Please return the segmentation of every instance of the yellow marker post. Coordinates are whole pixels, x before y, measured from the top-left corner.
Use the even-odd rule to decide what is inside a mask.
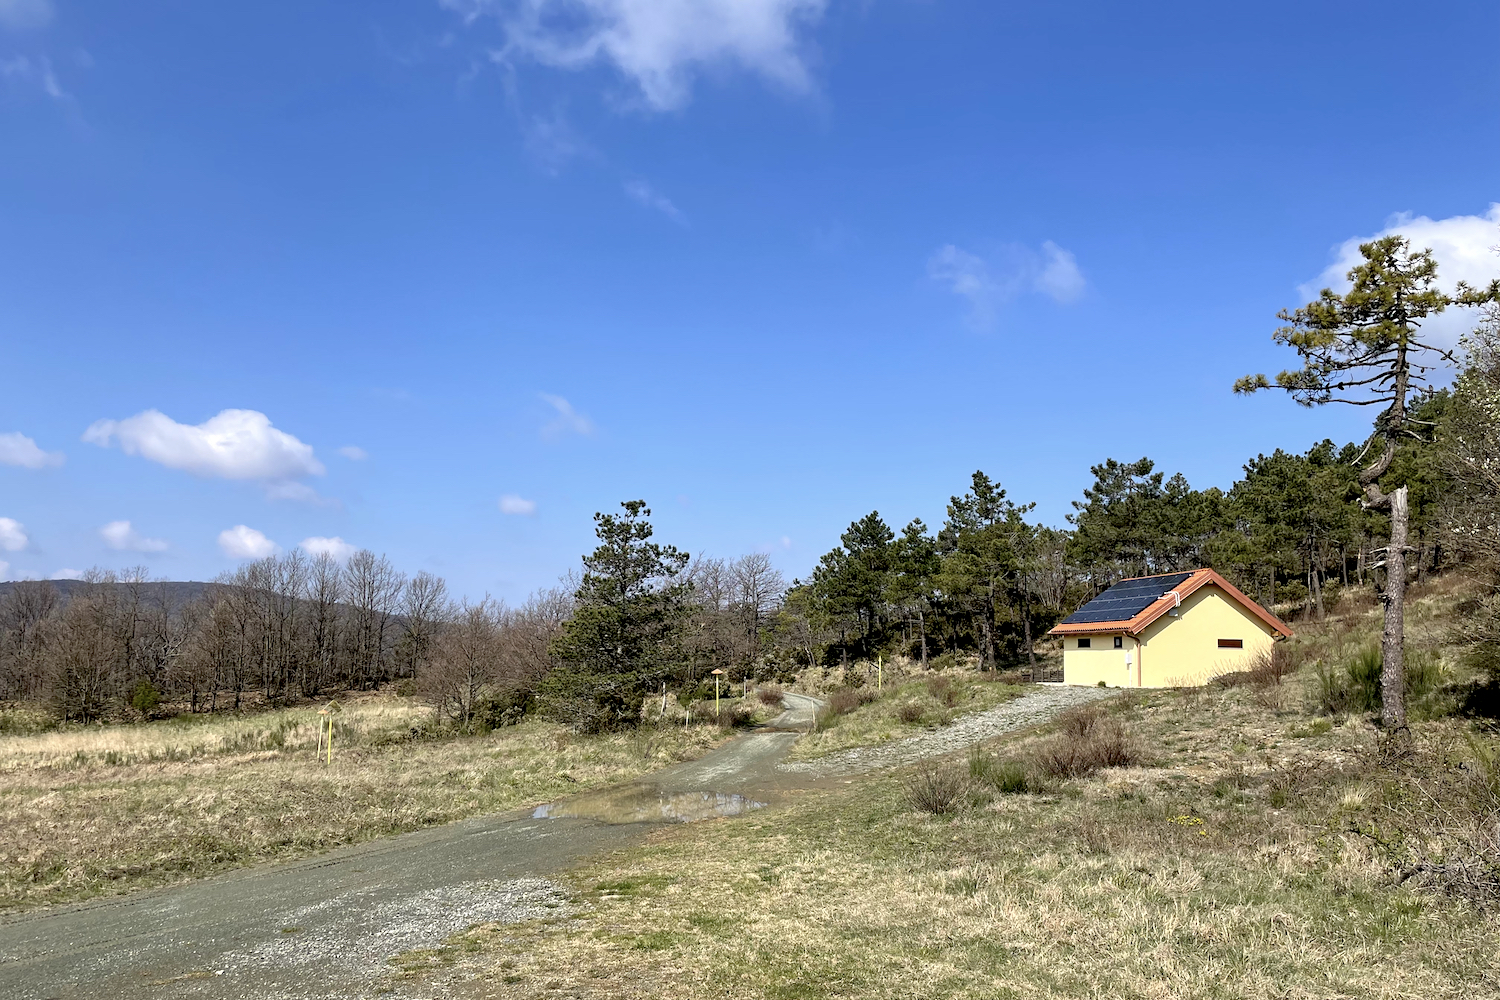
[[[325,759],[325,766],[331,766],[333,746],[334,720],[333,716],[342,711],[341,705],[335,700],[331,700],[325,707],[319,710],[319,735],[318,756]],[[326,756],[325,758],[324,726],[325,719],[327,732],[326,741]]]
[[[720,710],[720,680],[721,676],[724,672],[722,669],[716,668],[711,672],[714,676],[715,682],[715,714],[718,719]]]

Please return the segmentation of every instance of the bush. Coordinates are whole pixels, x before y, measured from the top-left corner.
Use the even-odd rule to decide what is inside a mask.
[[[475,729],[484,732],[519,723],[533,709],[535,702],[534,692],[521,686],[484,693],[475,703],[473,709],[473,725]]]
[[[1423,701],[1438,690],[1444,678],[1444,673],[1441,658],[1435,650],[1408,646],[1404,652],[1404,666],[1406,693],[1409,702],[1418,702]]]
[[[925,715],[925,709],[921,704],[911,701],[903,701],[896,706],[894,713],[897,720],[905,724],[915,724],[921,722]]]
[[[977,748],[971,754],[969,760],[969,777],[976,783],[1004,794],[1012,794],[1023,793],[1033,789],[1024,765],[1016,761],[998,761]]]
[[[844,687],[831,692],[828,699],[829,706],[827,714],[831,718],[847,714],[864,705],[875,702],[880,697],[877,693],[865,688],[856,688]]]
[[[934,815],[949,815],[960,810],[968,797],[969,785],[964,775],[953,768],[925,765],[906,780],[903,789],[907,803],[913,809]]]
[[[61,720],[55,715],[51,714],[36,706],[15,706],[10,708],[0,708],[0,735],[34,735],[57,728]]]
[[[754,712],[751,706],[743,701],[736,701],[731,704],[723,705],[717,720],[719,726],[725,729],[746,728],[755,724]]]
[[[1382,647],[1378,641],[1363,646],[1341,664],[1320,664],[1317,677],[1318,707],[1328,715],[1374,712],[1381,708],[1381,677],[1383,666]],[[1442,682],[1443,672],[1440,658],[1434,650],[1407,646],[1404,655],[1404,669],[1408,704],[1419,702],[1436,692]]]
[[[770,684],[757,687],[756,697],[762,704],[774,708],[781,706],[784,696],[784,690],[779,684]]]
[[[938,671],[963,667],[965,663],[954,652],[944,652],[934,656],[930,656],[928,663],[929,670]]]
[[[144,717],[149,719],[161,703],[161,695],[155,685],[148,679],[142,679],[133,688],[130,698],[130,706]]]
[[[951,677],[945,676],[933,676],[928,679],[926,684],[929,694],[942,705],[949,708],[956,707],[960,697],[960,690],[955,686]]]
[[[1137,763],[1138,755],[1123,725],[1096,706],[1081,706],[1064,712],[1058,719],[1059,734],[1040,744],[1035,754],[1036,767],[1043,773],[1058,778],[1078,778],[1092,774],[1104,768],[1127,766]]]
[[[1302,666],[1303,648],[1284,641],[1273,644],[1253,657],[1248,672],[1248,681],[1252,686],[1261,687],[1281,684],[1284,679],[1297,671]]]

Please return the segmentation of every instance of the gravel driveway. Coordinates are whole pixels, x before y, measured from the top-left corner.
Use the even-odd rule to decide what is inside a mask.
[[[984,712],[960,718],[950,725],[915,736],[871,747],[852,748],[812,761],[779,764],[777,770],[820,777],[848,776],[906,765],[925,759],[959,751],[996,736],[1049,722],[1067,708],[1118,695],[1118,689],[1045,685],[1033,692]]]
[[[144,1000],[170,996],[200,1000],[298,1000],[376,997],[388,989],[386,957],[403,949],[429,947],[477,921],[509,922],[568,913],[573,904],[565,888],[546,876],[571,869],[584,860],[639,843],[652,824],[744,812],[774,798],[777,792],[834,777],[894,767],[959,750],[989,737],[1046,722],[1065,708],[1119,693],[1100,689],[1047,687],[984,713],[962,718],[945,728],[877,747],[844,751],[811,763],[778,763],[821,704],[809,696],[789,695],[774,729],[748,734],[695,761],[669,768],[633,785],[582,795],[545,807],[483,817],[336,850],[295,863],[260,866],[185,885],[0,917],[0,997],[18,1000]]]

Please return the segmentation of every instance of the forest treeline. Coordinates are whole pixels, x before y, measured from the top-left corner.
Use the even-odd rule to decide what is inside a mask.
[[[1122,578],[1208,566],[1283,615],[1317,619],[1344,593],[1379,589],[1386,516],[1361,505],[1358,466],[1369,444],[1323,441],[1305,450],[1256,455],[1230,489],[1194,489],[1181,474],[1168,476],[1148,459],[1100,463],[1064,527],[1047,526],[982,470],[951,497],[936,528],[914,519],[897,530],[875,511],[855,520],[806,578],[787,582],[763,553],[728,560],[688,554],[654,540],[649,510],[640,500],[595,517],[599,548],[584,557],[582,571],[514,608],[492,600],[454,602],[442,579],[422,571],[407,577],[383,557],[362,550],[345,563],[295,552],[246,564],[184,602],[142,570],[90,573],[66,598],[45,580],[14,583],[0,600],[0,699],[46,705],[61,719],[82,720],[162,710],[213,711],[402,684],[459,725],[506,722],[538,706],[590,728],[627,722],[638,715],[642,697],[670,689],[689,700],[714,668],[734,679],[783,677],[811,664],[836,665],[897,653],[925,663],[938,656],[977,656],[983,667],[1034,662],[1039,637],[1082,602]],[[1384,489],[1407,485],[1411,499],[1411,574],[1415,579],[1465,561],[1490,580],[1500,560],[1500,321],[1493,307],[1468,345],[1467,365],[1452,389],[1427,392],[1413,402],[1414,426],[1381,481]],[[1491,596],[1465,616],[1466,639],[1477,649],[1493,649],[1500,636],[1500,599]]]

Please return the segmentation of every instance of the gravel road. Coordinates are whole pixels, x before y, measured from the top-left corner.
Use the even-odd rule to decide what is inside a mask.
[[[10,1000],[201,998],[205,1000],[290,1000],[375,997],[389,990],[387,958],[404,950],[433,946],[476,922],[516,922],[570,912],[573,903],[564,887],[547,879],[586,860],[639,842],[654,824],[738,815],[774,802],[779,792],[952,752],[987,738],[1047,721],[1064,708],[1118,693],[1105,690],[1049,687],[936,731],[874,748],[846,751],[809,763],[779,764],[822,705],[819,699],[789,693],[773,726],[732,741],[700,759],[663,770],[642,781],[533,808],[470,820],[338,850],[297,863],[263,866],[177,887],[0,917],[0,996]]]
[[[1048,685],[985,712],[959,718],[950,725],[918,735],[872,747],[852,748],[810,761],[778,764],[778,771],[820,777],[842,777],[908,765],[921,760],[962,750],[990,738],[1045,723],[1067,708],[1118,695],[1118,689],[1057,686]]]

